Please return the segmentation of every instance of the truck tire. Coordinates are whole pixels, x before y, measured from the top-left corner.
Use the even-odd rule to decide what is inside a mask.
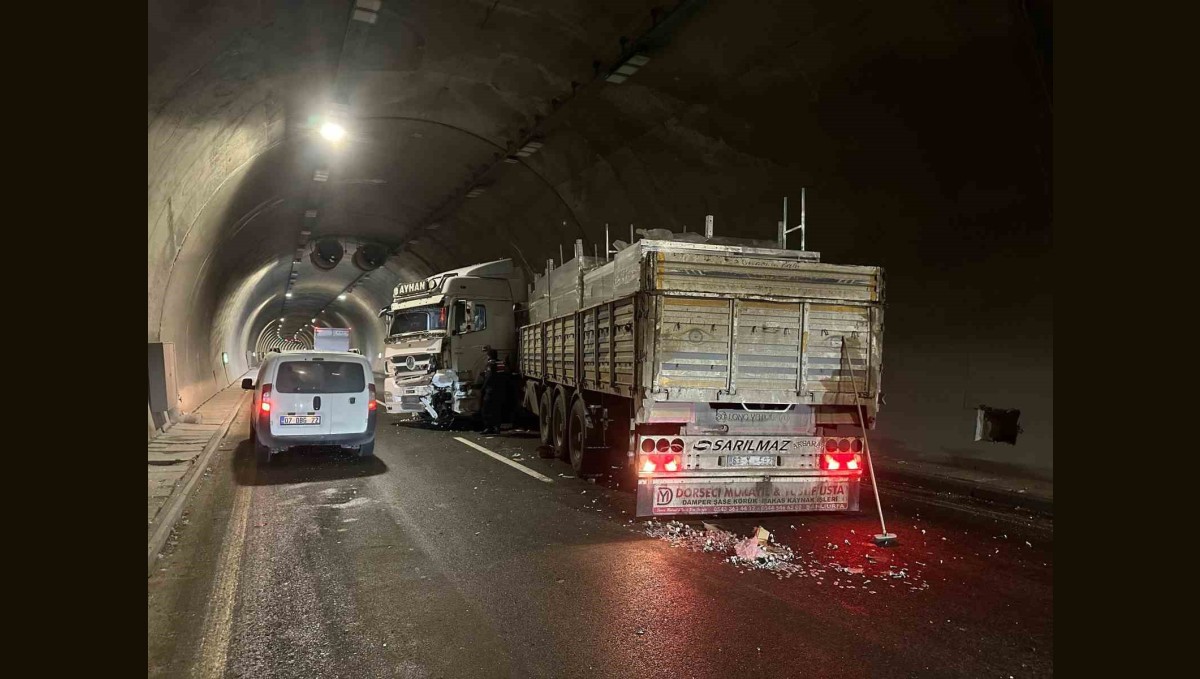
[[[556,390],[554,397],[552,424],[553,440],[553,447],[558,459],[569,460],[569,455],[567,439],[567,422],[568,418],[567,399],[565,392],[561,388]]]
[[[587,449],[592,436],[588,430],[585,404],[583,398],[576,398],[571,409],[568,425],[568,437],[569,459],[574,471],[581,477],[598,476],[602,456],[601,451]]]
[[[548,388],[543,390],[538,402],[538,413],[540,441],[545,446],[553,446],[552,419],[552,398],[551,389]]]
[[[370,442],[360,445],[357,450],[357,457],[361,459],[370,458],[374,456],[375,441],[373,438]]]

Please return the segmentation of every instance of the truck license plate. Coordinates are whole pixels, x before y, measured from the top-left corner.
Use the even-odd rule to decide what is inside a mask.
[[[725,457],[725,464],[722,466],[733,467],[744,467],[748,466],[752,467],[761,466],[776,466],[778,457],[770,455],[731,455]]]
[[[317,415],[312,416],[280,416],[280,425],[319,425],[320,423],[321,416]]]

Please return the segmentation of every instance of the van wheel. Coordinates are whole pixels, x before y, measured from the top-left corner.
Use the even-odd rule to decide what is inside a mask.
[[[540,441],[543,446],[553,446],[552,421],[552,405],[551,390],[547,387],[539,398],[538,407],[539,431]]]
[[[256,462],[260,465],[270,465],[272,458],[272,452],[270,448],[261,444],[256,439],[255,444]]]
[[[370,442],[360,445],[357,450],[357,458],[369,458],[374,456],[375,439]]]
[[[554,400],[552,425],[553,435],[553,447],[557,458],[565,460],[569,458],[567,435],[567,422],[568,418],[566,394],[560,389],[556,391]]]
[[[572,406],[568,426],[568,437],[569,457],[571,464],[577,475],[584,477],[597,475],[601,455],[599,451],[586,451],[589,435],[585,406],[583,398],[577,398]]]

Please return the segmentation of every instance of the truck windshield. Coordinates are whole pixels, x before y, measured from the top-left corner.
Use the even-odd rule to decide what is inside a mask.
[[[397,312],[393,316],[388,336],[394,336],[409,333],[446,329],[447,311],[446,307],[438,305],[432,305],[427,307],[418,307]]]

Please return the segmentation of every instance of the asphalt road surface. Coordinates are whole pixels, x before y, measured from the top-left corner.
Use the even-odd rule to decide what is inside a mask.
[[[998,518],[995,511],[957,511],[947,503],[883,494],[889,525],[902,544],[886,550],[870,544],[879,527],[872,513],[703,518],[718,528],[746,537],[760,524],[796,554],[785,567],[773,570],[729,563],[727,553],[696,549],[706,538],[671,537],[678,527],[633,520],[634,496],[618,477],[591,483],[573,477],[569,463],[538,458],[533,433],[486,437],[471,431],[442,432],[423,429],[380,412],[375,459],[365,462],[326,449],[292,451],[267,469],[255,466],[246,413],[240,414],[191,498],[148,583],[148,675],[154,677],[1025,677],[1052,676],[1052,543],[1046,527]],[[518,465],[507,465],[458,439],[476,443]],[[685,522],[703,531],[698,518]],[[874,507],[867,491],[862,506]]]

